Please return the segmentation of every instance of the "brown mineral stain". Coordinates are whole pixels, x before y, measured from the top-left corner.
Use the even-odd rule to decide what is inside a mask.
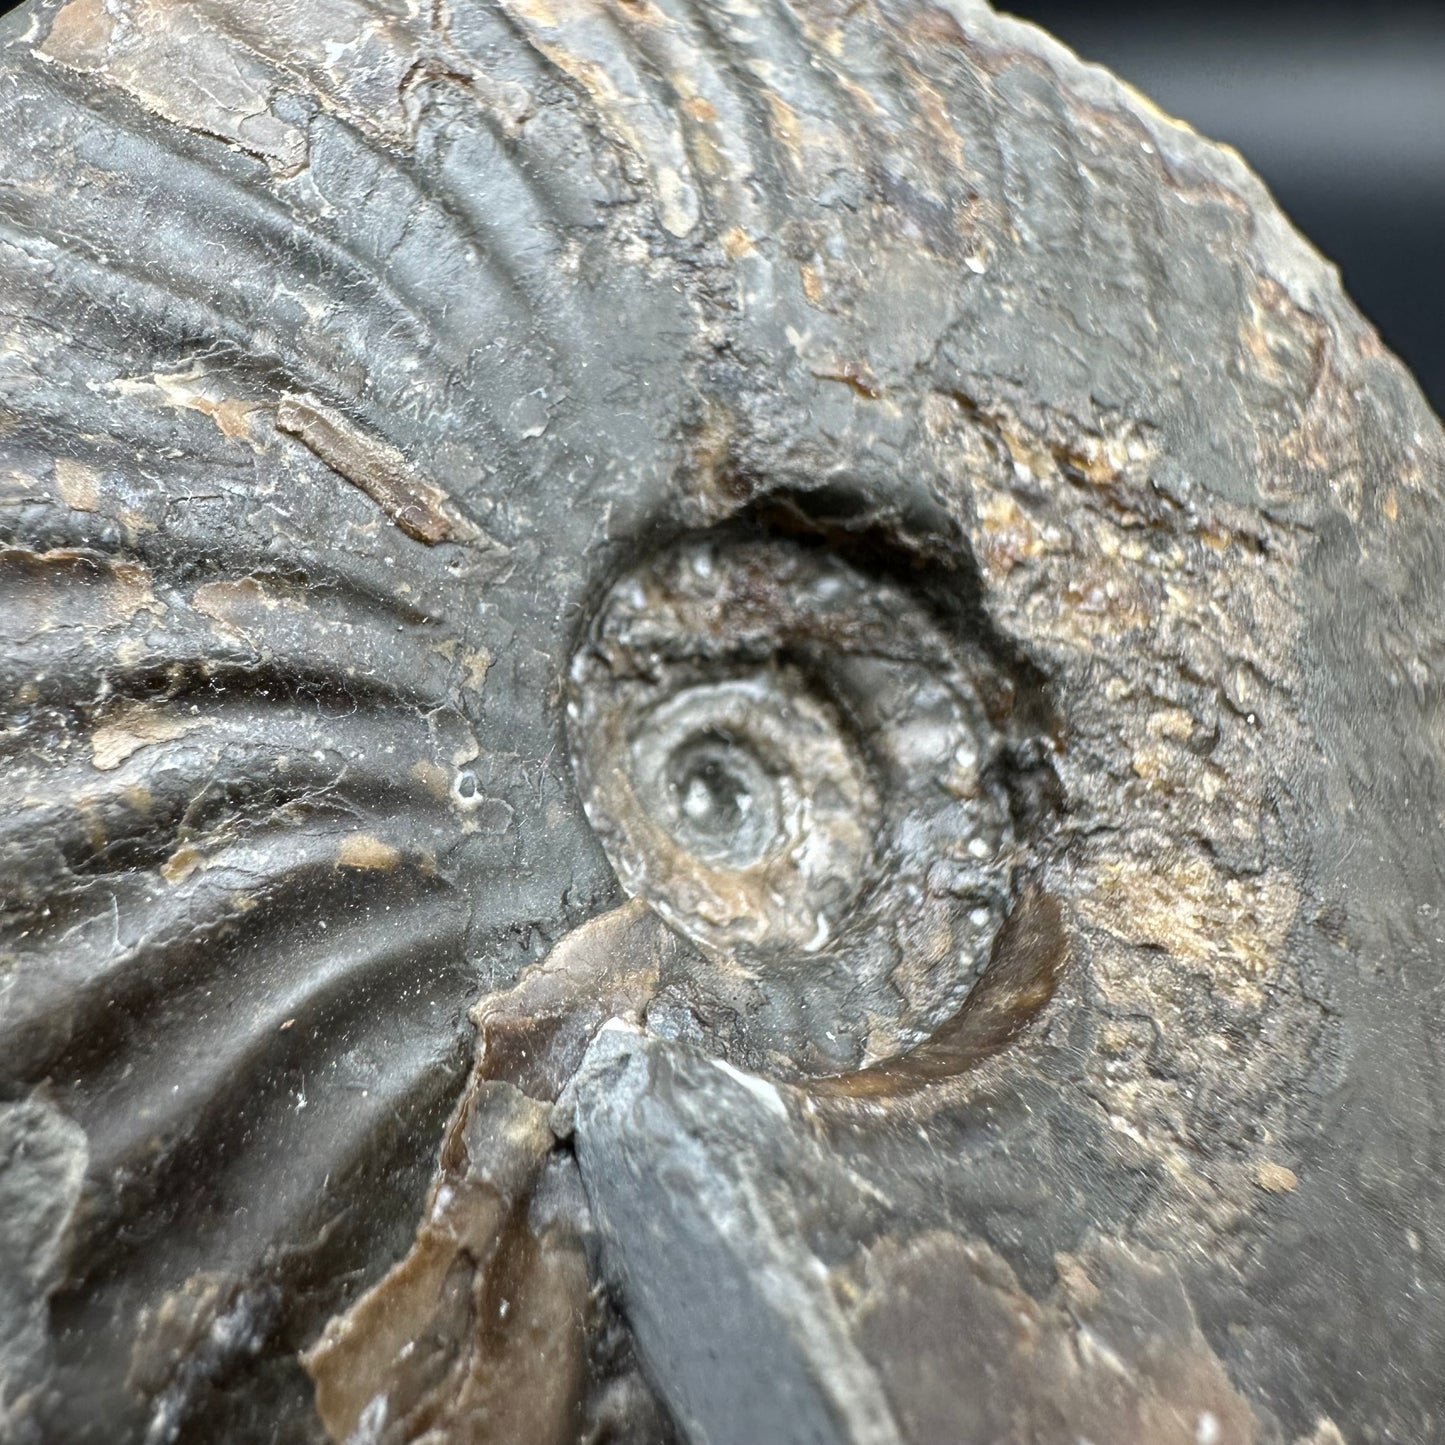
[[[1034,478],[1052,476],[1056,470],[1054,453],[1045,440],[1017,424],[1006,414],[993,419],[999,436],[1005,444],[1015,468]]]
[[[304,612],[308,610],[304,595],[289,590],[268,579],[252,577],[203,584],[192,593],[192,605],[200,613],[235,627],[240,627],[243,619],[254,619],[258,612],[281,610]]]
[[[1319,385],[1324,358],[1324,327],[1320,320],[1295,304],[1283,287],[1268,277],[1259,277],[1248,300],[1249,314],[1241,327],[1241,339],[1259,375],[1269,384],[1301,402]]]
[[[1263,1190],[1273,1193],[1290,1193],[1298,1187],[1298,1177],[1290,1168],[1271,1161],[1263,1161],[1257,1165],[1254,1174],[1255,1183]]]
[[[489,652],[484,649],[478,649],[463,652],[460,660],[463,668],[463,686],[472,691],[481,691],[493,660]]]
[[[403,20],[372,4],[297,5],[294,0],[249,0],[243,5],[178,4],[175,0],[72,0],[58,11],[37,53],[45,59],[97,77],[124,91],[159,117],[259,157],[281,178],[297,175],[309,161],[309,144],[304,127],[280,117],[274,104],[282,93],[300,91],[329,110],[395,146],[408,147],[415,137],[406,92],[424,63],[423,49],[435,50],[435,34],[420,12]],[[465,61],[450,56],[447,63],[465,70]]]
[[[583,1375],[585,1324],[589,1284],[580,1243],[564,1224],[534,1226],[527,1216],[534,1188],[555,1144],[546,1103],[524,1097],[515,1087],[484,1079],[476,1069],[444,1138],[438,1174],[410,1252],[342,1314],[333,1317],[302,1361],[314,1383],[317,1412],[333,1441],[351,1439],[380,1401],[400,1440],[514,1441],[553,1445],[577,1439],[573,1400]]]
[[[96,770],[112,771],[136,752],[148,746],[176,739],[209,724],[207,720],[177,715],[174,711],[127,699],[109,711],[105,719],[91,734],[92,762]]]
[[[250,414],[258,408],[256,404],[237,399],[216,400],[200,396],[194,403],[194,408],[210,418],[214,422],[221,434],[229,439],[238,439],[247,435]]]
[[[1076,1255],[1061,1252],[1054,1255],[1055,1269],[1062,1297],[1068,1302],[1076,1313],[1092,1311],[1100,1301],[1101,1293],[1097,1285],[1090,1276],[1085,1265]]]
[[[755,252],[754,242],[741,227],[734,225],[725,232],[722,238],[724,249],[729,258],[735,260]]]
[[[823,298],[823,289],[820,275],[816,267],[811,264],[803,264],[800,269],[801,282],[805,298],[811,305],[820,306]]]
[[[161,867],[160,871],[163,878],[171,884],[178,884],[188,878],[202,863],[204,856],[200,850],[188,844],[182,844],[176,848]]]
[[[770,128],[775,138],[783,148],[791,153],[796,162],[802,159],[803,132],[797,113],[782,97],[765,88],[762,92],[762,98],[767,105],[771,116]]]
[[[1168,750],[1155,746],[1144,746],[1135,750],[1131,758],[1131,767],[1136,777],[1151,785],[1164,785],[1171,779],[1173,758]]]
[[[180,410],[193,410],[210,419],[225,438],[234,440],[249,436],[249,416],[261,408],[259,403],[222,394],[221,379],[211,377],[198,365],[188,370],[170,373],[156,372],[146,377],[118,379],[114,384],[122,394],[157,393],[164,405]]]
[[[920,112],[930,131],[941,145],[948,162],[952,167],[962,170],[966,161],[966,148],[964,140],[953,121],[948,104],[933,85],[929,83],[911,66],[905,72],[913,94],[918,101]]]
[[[100,473],[90,466],[67,457],[56,457],[54,464],[54,471],[56,486],[61,498],[71,510],[90,513],[97,510]]]
[[[307,162],[307,140],[301,128],[281,120],[270,108],[280,77],[270,64],[225,30],[214,15],[201,7],[170,4],[163,0],[116,0],[104,6],[95,0],[73,0],[59,11],[44,42],[36,50],[41,57],[99,78],[126,92],[152,113],[178,126],[217,137],[264,160],[281,175],[296,175]]]
[[[985,563],[991,573],[1006,575],[1022,562],[1041,555],[1043,545],[1032,523],[1012,496],[1002,492],[992,492],[980,507],[979,519],[984,535]]]
[[[512,0],[511,9],[519,16],[541,27],[548,28],[555,28],[559,22],[557,14],[546,0]]]
[[[140,510],[133,508],[123,508],[119,513],[118,519],[125,529],[127,543],[133,546],[139,537],[157,531],[157,523]]]
[[[172,1382],[180,1363],[199,1349],[221,1315],[233,1305],[240,1287],[237,1277],[218,1271],[200,1271],[188,1277],[178,1288],[162,1296],[157,1303],[142,1310],[131,1347],[126,1383],[129,1388],[147,1395],[158,1395]]]
[[[858,395],[871,400],[876,400],[882,396],[882,387],[867,365],[861,362],[845,361],[831,370],[821,371],[817,373],[821,378],[841,382],[847,385]]]
[[[108,12],[102,0],[72,0],[56,14],[41,53],[62,63],[74,65],[79,60],[93,56],[104,48],[112,38],[117,23]]]
[[[132,811],[142,815],[150,814],[153,804],[153,799],[150,789],[142,783],[131,783],[121,789],[120,798]]]
[[[450,799],[452,779],[448,771],[430,760],[422,759],[412,765],[409,772],[431,796],[444,803]]]
[[[1232,878],[1210,861],[1196,855],[1112,860],[1101,869],[1099,887],[1083,899],[1085,919],[1136,945],[1164,950],[1184,964],[1206,967],[1223,993],[1241,1003],[1258,1002],[1261,983],[1275,973],[1300,901],[1295,883],[1284,870],[1274,869],[1256,877]]]
[[[1192,714],[1182,708],[1172,707],[1160,707],[1150,713],[1146,725],[1147,730],[1152,737],[1166,738],[1179,743],[1189,743],[1200,725]]]
[[[447,499],[446,492],[422,478],[401,451],[334,409],[312,398],[289,394],[282,397],[275,413],[277,429],[295,436],[334,472],[369,496],[404,533],[430,546],[453,538],[454,526],[442,508]]]
[[[390,871],[398,865],[402,856],[397,848],[368,833],[353,833],[343,839],[337,853],[336,866],[367,870]]]
[[[1081,561],[1063,591],[1064,606],[1058,610],[1054,630],[1059,638],[1087,648],[1103,637],[1115,637],[1133,630],[1153,627],[1156,621],[1157,591],[1141,569],[1131,565],[1121,556],[1095,556]]]
[[[0,549],[0,628],[9,636],[31,636],[64,627],[101,632],[124,626],[143,610],[160,616],[166,609],[153,594],[149,570],[139,563],[97,558],[79,549],[56,549],[41,553],[22,548]]]

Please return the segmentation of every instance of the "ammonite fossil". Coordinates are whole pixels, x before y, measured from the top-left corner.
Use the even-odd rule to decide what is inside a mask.
[[[1328,1445],[1445,1439],[1445,832],[1441,826],[1445,440],[1417,390],[1242,165],[1035,31],[968,0],[35,0],[4,20],[0,84],[0,899],[0,1435],[17,1442],[953,1442]]]

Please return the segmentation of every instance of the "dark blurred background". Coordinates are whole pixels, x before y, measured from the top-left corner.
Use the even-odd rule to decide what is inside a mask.
[[[1182,4],[1143,0],[994,0],[997,5],[1049,29],[1086,58],[1101,62],[1202,133],[1233,144],[1263,177],[1299,228],[1342,269],[1345,286],[1391,347],[1412,367],[1438,413],[1445,413],[1445,0],[1264,0]],[[13,0],[0,0],[0,13],[13,7]]]
[[[1202,133],[1233,145],[1268,184],[1284,210],[1323,253],[1340,266],[1346,288],[1392,349],[1412,368],[1438,413],[1445,414],[1445,0],[1408,0],[1404,3],[1262,0],[1174,6],[1128,0],[997,0],[995,5],[1044,26],[1086,59],[1100,62]]]

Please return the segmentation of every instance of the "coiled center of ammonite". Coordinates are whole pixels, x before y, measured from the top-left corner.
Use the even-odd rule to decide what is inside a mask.
[[[740,867],[757,862],[779,837],[782,811],[777,783],[758,758],[735,738],[722,734],[697,736],[681,746],[668,758],[667,779],[674,815],[673,832],[678,841],[705,860]]]
[[[786,943],[814,952],[831,938],[865,871],[874,803],[864,769],[826,711],[790,671],[774,667],[680,689],[639,715],[629,735],[624,777],[599,790],[599,800],[624,811],[637,806],[629,837],[641,852],[627,872],[672,920],[713,945]]]
[[[765,1046],[830,1067],[908,1043],[958,1006],[982,964],[1007,906],[1011,822],[1001,778],[1001,740],[986,719],[977,684],[991,666],[981,650],[945,631],[928,608],[892,579],[863,573],[835,554],[789,541],[711,538],[683,543],[623,576],[605,597],[572,666],[569,722],[583,803],[626,892],[647,902],[695,944],[713,973],[758,984],[746,1001]]]

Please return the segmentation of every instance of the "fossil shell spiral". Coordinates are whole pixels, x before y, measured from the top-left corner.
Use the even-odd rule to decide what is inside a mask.
[[[1240,161],[982,0],[30,0],[0,24],[0,1435],[18,1442],[791,1441],[1322,1445],[1435,1439],[1445,1418],[1445,972],[1440,696],[1445,666],[1445,438],[1418,391]]]

